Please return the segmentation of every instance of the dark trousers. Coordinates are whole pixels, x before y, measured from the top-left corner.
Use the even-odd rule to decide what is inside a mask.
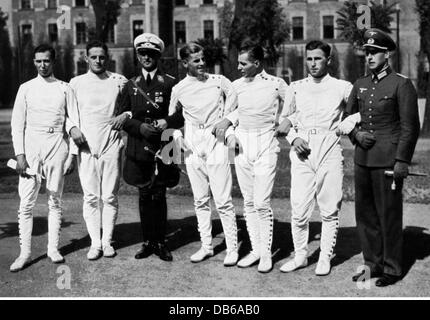
[[[381,271],[384,273],[397,276],[401,276],[402,248],[402,192],[403,182],[396,183],[396,189],[391,191],[391,185],[394,178],[385,176],[384,171],[393,169],[391,168],[372,168],[362,166],[355,164],[355,207],[357,228],[362,248],[365,264],[373,271]]]
[[[165,237],[167,217],[166,188],[165,186],[157,186],[149,187],[139,187],[139,210],[142,232],[144,241],[164,243]]]

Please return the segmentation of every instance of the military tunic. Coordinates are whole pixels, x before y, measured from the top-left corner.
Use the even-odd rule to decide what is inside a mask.
[[[385,170],[392,170],[396,161],[410,162],[412,158],[419,132],[419,123],[416,91],[411,81],[407,78],[394,72],[388,67],[376,74],[370,74],[356,81],[351,92],[346,110],[347,114],[360,113],[362,123],[350,134],[354,143],[357,131],[363,130],[373,134],[377,140],[371,148],[366,150],[357,144],[355,148],[355,200],[357,226],[362,246],[365,263],[373,271],[397,276],[401,275],[402,245],[402,183],[398,182],[394,191],[391,187],[393,177],[388,177],[384,174]]]
[[[145,78],[141,75],[134,79],[139,87],[156,103],[157,107],[153,106],[138,90],[130,79],[123,89],[116,114],[120,114],[127,111],[132,112],[132,117],[125,122],[123,129],[128,135],[126,151],[126,158],[123,173],[124,181],[139,188],[139,211],[144,241],[157,242],[164,242],[167,215],[166,192],[165,182],[161,179],[153,179],[156,166],[154,155],[161,147],[161,132],[157,132],[145,138],[139,130],[142,123],[151,124],[154,120],[165,119],[169,126],[179,127],[183,121],[181,113],[174,113],[168,118],[168,113],[171,91],[175,82],[175,78],[158,70],[148,87]]]

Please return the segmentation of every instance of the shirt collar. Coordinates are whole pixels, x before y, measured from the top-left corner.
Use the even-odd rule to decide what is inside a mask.
[[[110,72],[107,70],[106,70],[101,74],[96,74],[90,70],[88,70],[87,73],[88,75],[100,78],[101,75],[105,75],[107,79],[110,75]]]
[[[51,76],[44,78],[46,77],[42,77],[39,73],[37,76],[38,81],[39,80],[46,81],[48,82],[54,80],[56,80],[55,76],[52,73]]]
[[[194,76],[192,76],[187,73],[185,78],[189,80],[190,81],[204,81],[208,79],[209,79],[209,74],[205,73],[204,75],[204,79],[202,80],[201,80]]]
[[[250,77],[244,77],[243,79],[248,82],[249,81],[253,81],[255,79],[262,79],[264,80],[268,78],[268,75],[264,69],[263,70],[255,75],[256,76]]]
[[[315,81],[315,78],[313,77],[309,74],[308,75],[309,80],[313,81],[311,82],[319,83],[323,83],[329,81],[329,80],[331,77],[329,73],[328,73],[323,77],[322,77],[320,81]]]
[[[372,79],[373,80],[377,80],[378,82],[385,78],[388,75],[392,72],[391,68],[387,65],[377,73],[373,73],[373,71],[371,75]]]
[[[146,71],[143,67],[142,70],[142,74],[143,74],[145,81],[146,79],[148,74],[150,74],[151,78],[151,80],[153,80],[158,69],[157,68],[150,72]]]

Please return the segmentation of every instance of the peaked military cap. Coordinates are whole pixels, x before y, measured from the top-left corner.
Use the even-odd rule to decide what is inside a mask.
[[[366,31],[364,35],[364,43],[363,47],[365,48],[368,47],[372,47],[377,48],[383,50],[387,50],[392,51],[396,49],[396,44],[389,35],[379,29],[373,28],[366,30]]]
[[[145,49],[149,50],[153,50],[161,53],[162,52],[164,51],[164,42],[157,36],[151,33],[143,33],[135,38],[134,42],[134,46],[136,50],[141,50]]]

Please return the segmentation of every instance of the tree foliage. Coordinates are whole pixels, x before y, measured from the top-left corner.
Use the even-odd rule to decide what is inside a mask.
[[[123,0],[90,0],[92,6],[94,11],[95,17],[95,31],[94,38],[103,42],[107,42],[108,38],[109,30],[114,27],[118,20],[118,16],[120,15],[121,7]]]
[[[244,40],[250,40],[263,46],[266,51],[266,60],[270,65],[274,65],[279,57],[278,49],[280,45],[284,43],[289,34],[289,26],[282,7],[277,0],[267,0],[263,1],[259,0],[225,0],[223,8],[218,11],[221,29],[221,36],[228,49],[227,58],[223,65],[225,69],[225,75],[231,79],[238,77],[237,66],[237,62],[238,50]]]
[[[339,37],[344,40],[350,42],[355,47],[359,47],[363,45],[363,36],[366,29],[358,29],[357,23],[362,13],[357,13],[357,8],[361,5],[354,1],[345,1],[343,7],[337,11],[339,18],[337,18],[337,29],[341,31]],[[382,4],[378,4],[371,0],[369,6],[371,14],[370,25],[371,27],[380,29],[391,34],[390,25],[394,18],[392,16],[396,11],[395,7],[396,3],[390,5]]]
[[[421,49],[427,57],[427,61],[430,61],[430,2],[427,0],[416,0],[416,10],[418,14],[419,20],[419,30],[421,41]],[[424,136],[430,136],[430,81],[427,80],[426,97],[426,104],[425,109],[424,120],[421,133]]]
[[[206,60],[206,64],[209,68],[213,68],[216,64],[222,64],[226,58],[223,47],[223,43],[222,40],[218,39],[198,39],[196,42],[204,48],[204,55]]]
[[[275,63],[279,57],[277,50],[278,47],[285,42],[289,34],[289,27],[283,9],[279,4],[277,0],[268,0],[264,1],[256,0],[245,0],[241,1],[236,1],[236,5],[239,9],[235,13],[230,34],[230,40],[237,48],[247,38],[264,46],[267,51],[267,58]],[[238,6],[238,2],[243,2],[243,7]]]

